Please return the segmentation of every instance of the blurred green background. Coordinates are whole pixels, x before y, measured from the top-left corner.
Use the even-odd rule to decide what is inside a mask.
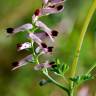
[[[14,71],[11,71],[12,65],[11,67],[11,63],[14,61],[19,60],[25,56],[30,53],[25,51],[19,52],[16,51],[16,44],[22,42],[26,41],[25,34],[26,33],[20,33],[14,36],[7,36],[6,31],[5,29],[9,27],[16,27],[28,22],[31,23],[31,18],[34,11],[36,9],[42,6],[42,0],[0,0],[0,96],[65,96],[63,91],[57,87],[51,84],[48,84],[42,87],[39,86],[39,82],[42,78],[46,78],[40,73],[41,72],[35,71],[34,72],[33,65],[30,64],[19,69]],[[55,50],[53,53],[54,57],[57,57],[62,61],[68,64],[71,64],[76,46],[82,27],[83,24],[89,9],[93,1],[94,0],[66,0],[65,4],[64,2],[65,9],[62,13],[56,14],[41,18],[41,20],[45,23],[50,27],[59,31],[59,35],[56,39],[56,41],[54,45],[55,46]],[[78,66],[78,70],[77,74],[82,74],[87,71],[90,66],[96,62],[96,11],[93,16],[85,37],[79,60]],[[86,85],[89,87],[91,96],[96,96],[96,80],[90,80],[82,85],[82,86]],[[93,70],[92,74],[96,77],[96,70]],[[63,80],[59,78],[61,82]]]

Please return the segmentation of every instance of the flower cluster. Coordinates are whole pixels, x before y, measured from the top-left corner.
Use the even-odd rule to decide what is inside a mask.
[[[22,44],[17,44],[17,50],[19,51],[28,49],[32,49],[32,53],[26,57],[19,61],[14,62],[12,65],[13,65],[13,69],[11,70],[14,70],[20,67],[25,65],[29,62],[33,62],[38,63],[34,68],[35,70],[39,70],[43,68],[49,68],[53,66],[55,62],[44,61],[46,62],[44,63],[38,64],[40,63],[35,61],[37,60],[35,60],[38,56],[39,55],[46,54],[52,52],[53,46],[48,46],[44,41],[44,39],[48,38],[49,40],[50,38],[53,43],[54,41],[54,36],[55,38],[58,34],[58,31],[50,29],[50,28],[41,21],[39,19],[40,17],[45,16],[51,14],[59,13],[59,12],[63,11],[64,7],[63,4],[64,0],[43,0],[42,8],[38,9],[36,9],[32,17],[32,24],[30,23],[25,24],[17,28],[7,28],[7,33],[13,35],[14,35],[19,32],[24,32],[25,30],[28,34],[29,35],[25,38],[29,38],[30,41],[29,42],[25,42]],[[35,31],[38,29],[42,30],[42,32],[35,33]],[[35,44],[37,45],[35,49],[34,43]]]

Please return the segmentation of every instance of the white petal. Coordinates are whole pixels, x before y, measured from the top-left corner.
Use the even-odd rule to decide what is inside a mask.
[[[40,47],[37,47],[35,50],[36,53],[39,53],[41,49]]]
[[[42,29],[42,30],[46,32],[46,31],[51,32],[51,29],[46,26],[43,22],[39,21],[36,22],[36,26],[37,26]],[[50,32],[50,34],[51,34],[51,33]]]
[[[34,34],[38,37],[42,40],[43,40],[49,37],[44,31],[42,32],[36,33]]]
[[[62,3],[66,0],[51,0],[50,3],[53,4]]]
[[[51,66],[47,60],[46,62],[41,64],[37,64],[34,68],[36,70],[40,70],[44,68],[50,68]]]
[[[37,26],[42,30],[47,33],[52,41],[54,42],[54,40],[51,35],[51,32],[52,30],[46,26],[43,22],[39,21],[36,22],[36,26]]]
[[[37,16],[33,15],[32,18],[32,22],[34,23],[38,20],[39,16]]]
[[[44,64],[37,64],[34,68],[35,70],[39,70],[43,68],[44,68]]]
[[[45,54],[49,51],[48,50],[47,48],[42,48],[44,47],[40,46],[36,48],[35,51],[37,53],[41,52],[40,53],[40,55]]]
[[[47,48],[42,48],[41,54],[45,54],[49,51],[48,50]]]
[[[64,9],[63,5],[55,5],[55,7],[53,8],[50,6],[46,8],[43,8],[42,11],[43,16],[45,13],[45,15],[48,14],[53,14],[58,13],[63,11]],[[60,10],[59,7],[59,6],[62,6]],[[52,6],[53,6],[53,5],[52,4]]]
[[[29,32],[29,37],[35,42],[39,45],[41,45],[42,41],[42,40],[35,35],[36,34],[30,33]]]
[[[15,28],[13,32],[16,33],[21,31],[25,31],[33,28],[32,24],[28,23],[26,24],[25,24],[17,28]]]
[[[43,3],[46,4],[48,3],[48,0],[43,0]]]
[[[31,43],[27,42],[26,42],[22,44],[21,45],[18,49],[18,51],[23,50],[29,48],[31,48]]]
[[[49,61],[46,61],[44,64],[44,68],[50,68],[51,66],[49,63]]]

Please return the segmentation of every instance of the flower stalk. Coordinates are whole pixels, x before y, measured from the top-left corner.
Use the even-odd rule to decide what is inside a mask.
[[[70,76],[73,77],[75,76],[78,62],[79,57],[81,49],[85,35],[86,32],[89,24],[94,13],[96,9],[96,0],[94,0],[94,1],[89,11],[87,16],[86,17],[85,22],[82,29],[79,40],[77,44],[77,46],[75,54],[73,61],[73,62],[70,68],[71,68],[70,71]],[[74,94],[73,90],[74,91],[73,85],[73,81],[71,81],[70,85],[71,91],[71,95],[69,96],[73,96],[73,92]]]

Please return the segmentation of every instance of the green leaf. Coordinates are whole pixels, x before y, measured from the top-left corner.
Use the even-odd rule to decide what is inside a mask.
[[[55,62],[56,62],[55,66],[56,65],[55,67],[51,68],[51,72],[52,70],[56,75],[63,76],[64,76],[64,74],[68,71],[69,67],[67,64],[60,62],[59,58],[58,60],[57,58]]]

